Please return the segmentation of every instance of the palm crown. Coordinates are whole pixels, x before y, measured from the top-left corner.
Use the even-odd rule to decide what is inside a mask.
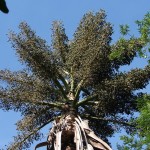
[[[58,22],[53,22],[52,46],[48,46],[45,41],[35,34],[35,32],[25,23],[20,23],[20,33],[16,34],[12,32],[10,35],[10,40],[21,62],[26,64],[27,68],[21,71],[15,72],[7,70],[0,70],[0,79],[5,82],[5,86],[0,88],[1,109],[10,110],[10,109],[21,112],[23,119],[17,122],[17,128],[20,132],[18,136],[14,138],[16,142],[9,147],[12,148],[22,146],[21,148],[26,148],[31,144],[33,140],[38,140],[41,134],[39,130],[46,125],[65,113],[76,113],[84,119],[88,119],[91,127],[94,132],[104,140],[107,141],[107,137],[111,136],[116,131],[115,126],[118,127],[122,126],[129,130],[135,126],[128,123],[130,119],[127,115],[132,114],[137,110],[136,99],[142,95],[133,91],[144,88],[147,85],[150,78],[150,66],[147,66],[143,69],[134,69],[128,72],[120,72],[119,68],[124,65],[128,65],[132,62],[133,58],[137,56],[137,51],[143,48],[144,45],[139,38],[132,37],[128,40],[120,39],[115,43],[111,45],[111,36],[113,32],[111,24],[106,21],[106,16],[104,11],[100,11],[95,14],[90,12],[84,15],[74,34],[73,39],[69,41],[62,23]],[[112,57],[112,54],[119,53],[116,57]]]

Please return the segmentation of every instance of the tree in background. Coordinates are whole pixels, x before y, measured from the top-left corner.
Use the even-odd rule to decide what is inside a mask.
[[[118,145],[118,150],[149,150],[150,148],[150,95],[148,94],[144,94],[141,98],[137,99],[137,103],[139,111],[139,116],[134,120],[134,124],[136,124],[136,131],[134,132],[129,136],[121,136],[121,140],[123,140],[123,145]],[[150,51],[150,47],[149,49],[150,43],[150,13],[148,12],[141,21],[136,21],[137,25],[138,25],[138,29],[141,36],[141,40],[145,43],[145,48],[144,48],[141,50],[139,52],[140,57],[144,57],[147,58],[149,65],[150,63],[150,57],[149,59],[148,54]],[[129,31],[129,26],[125,25],[123,26],[121,26],[121,31],[123,35],[126,35]]]
[[[0,10],[4,13],[8,13],[9,11],[6,4],[5,0],[0,0]]]
[[[136,120],[133,122],[135,122],[137,126],[137,130],[134,132],[129,136],[121,136],[121,140],[123,140],[123,145],[122,145],[117,144],[118,150],[149,150],[150,148],[150,95],[143,95],[143,97],[138,100],[138,102],[140,113]]]
[[[136,130],[136,125],[130,122],[133,117],[134,113],[139,111],[137,103],[137,99],[141,98],[144,94],[140,93],[134,93],[134,91],[145,88],[150,79],[150,66],[148,65],[143,69],[133,69],[128,72],[120,72],[120,66],[129,65],[135,57],[138,57],[138,53],[147,45],[140,37],[130,37],[129,39],[121,38],[115,43],[111,45],[111,37],[113,32],[111,24],[106,21],[106,13],[102,10],[94,14],[90,12],[84,15],[79,24],[75,32],[72,40],[68,40],[63,24],[60,22],[53,22],[53,30],[51,47],[47,45],[46,41],[37,36],[33,30],[25,23],[19,24],[20,32],[17,34],[13,32],[10,33],[10,40],[21,62],[26,65],[25,70],[13,72],[9,70],[1,70],[0,73],[1,86],[0,91],[0,108],[7,111],[12,110],[20,112],[23,118],[17,122],[18,136],[14,137],[14,142],[8,146],[9,150],[29,148],[34,140],[39,140],[42,136],[40,129],[54,121],[54,123],[48,135],[48,141],[38,144],[36,148],[46,145],[49,150],[55,149],[59,150],[74,149],[100,149],[107,150],[111,149],[105,142],[109,143],[107,138],[110,137],[121,128],[125,128],[128,133]]]

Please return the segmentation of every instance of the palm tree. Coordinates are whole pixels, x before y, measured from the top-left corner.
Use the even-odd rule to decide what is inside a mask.
[[[112,27],[110,23],[106,21],[106,16],[103,10],[94,14],[90,12],[84,15],[76,31],[72,40],[68,40],[64,27],[61,22],[53,22],[52,46],[48,46],[45,41],[35,34],[35,32],[25,23],[20,23],[20,33],[17,34],[13,32],[10,33],[10,40],[20,60],[27,67],[23,70],[14,72],[7,70],[0,70],[0,78],[4,83],[0,89],[0,98],[1,100],[0,107],[5,110],[12,110],[21,112],[23,119],[17,122],[18,135],[14,138],[14,142],[8,146],[9,150],[16,150],[29,148],[32,142],[40,139],[42,135],[39,130],[45,126],[53,122],[53,125],[49,132],[48,138],[46,142],[40,143],[34,148],[36,149],[42,146],[47,146],[47,150],[75,150],[82,150],[86,149],[91,150],[110,150],[109,143],[107,137],[111,137],[115,131],[123,126],[128,132],[136,127],[129,122],[134,112],[138,111],[136,103],[136,99],[143,94],[134,93],[134,91],[145,87],[150,79],[150,66],[147,66],[143,69],[134,69],[128,72],[122,72],[118,70],[122,65],[130,64],[136,55],[138,50],[142,49],[144,45],[140,38],[120,39],[115,43],[111,44]],[[119,54],[114,57],[115,53]]]

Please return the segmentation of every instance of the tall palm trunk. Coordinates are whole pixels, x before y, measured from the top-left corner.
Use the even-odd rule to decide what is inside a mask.
[[[89,128],[88,124],[88,120],[82,120],[77,114],[72,111],[71,111],[61,116],[63,117],[57,118],[54,122],[54,124],[50,131],[47,141],[39,144],[36,146],[35,150],[40,147],[42,146],[46,146],[47,144],[47,150],[111,150],[111,148],[102,140],[95,135],[93,131]]]

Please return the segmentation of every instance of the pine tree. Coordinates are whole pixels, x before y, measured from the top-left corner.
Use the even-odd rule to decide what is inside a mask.
[[[14,137],[14,142],[7,148],[10,150],[16,150],[29,148],[33,141],[41,139],[40,129],[54,121],[53,126],[49,132],[48,141],[37,145],[36,148],[46,145],[49,150],[84,149],[93,150],[100,149],[107,150],[112,149],[105,143],[109,143],[107,138],[112,136],[119,128],[123,127],[129,132],[135,129],[135,125],[130,123],[132,116],[138,109],[136,99],[142,96],[142,93],[136,93],[133,91],[145,88],[150,79],[150,66],[148,65],[143,69],[133,69],[128,72],[122,72],[119,70],[121,66],[130,64],[137,54],[146,44],[139,38],[132,37],[128,39],[121,38],[115,43],[111,45],[111,37],[113,33],[112,25],[106,21],[106,13],[102,10],[96,13],[89,12],[83,16],[75,32],[72,41],[67,38],[63,24],[57,21],[53,23],[52,36],[52,45],[50,46],[33,31],[28,24],[23,22],[19,25],[20,33],[11,32],[10,39],[13,48],[15,49],[20,61],[26,66],[25,70],[13,72],[9,70],[0,70],[0,80],[5,83],[1,85],[0,92],[0,108],[4,110],[13,110],[17,112],[21,112],[23,118],[17,122],[18,136]]]

